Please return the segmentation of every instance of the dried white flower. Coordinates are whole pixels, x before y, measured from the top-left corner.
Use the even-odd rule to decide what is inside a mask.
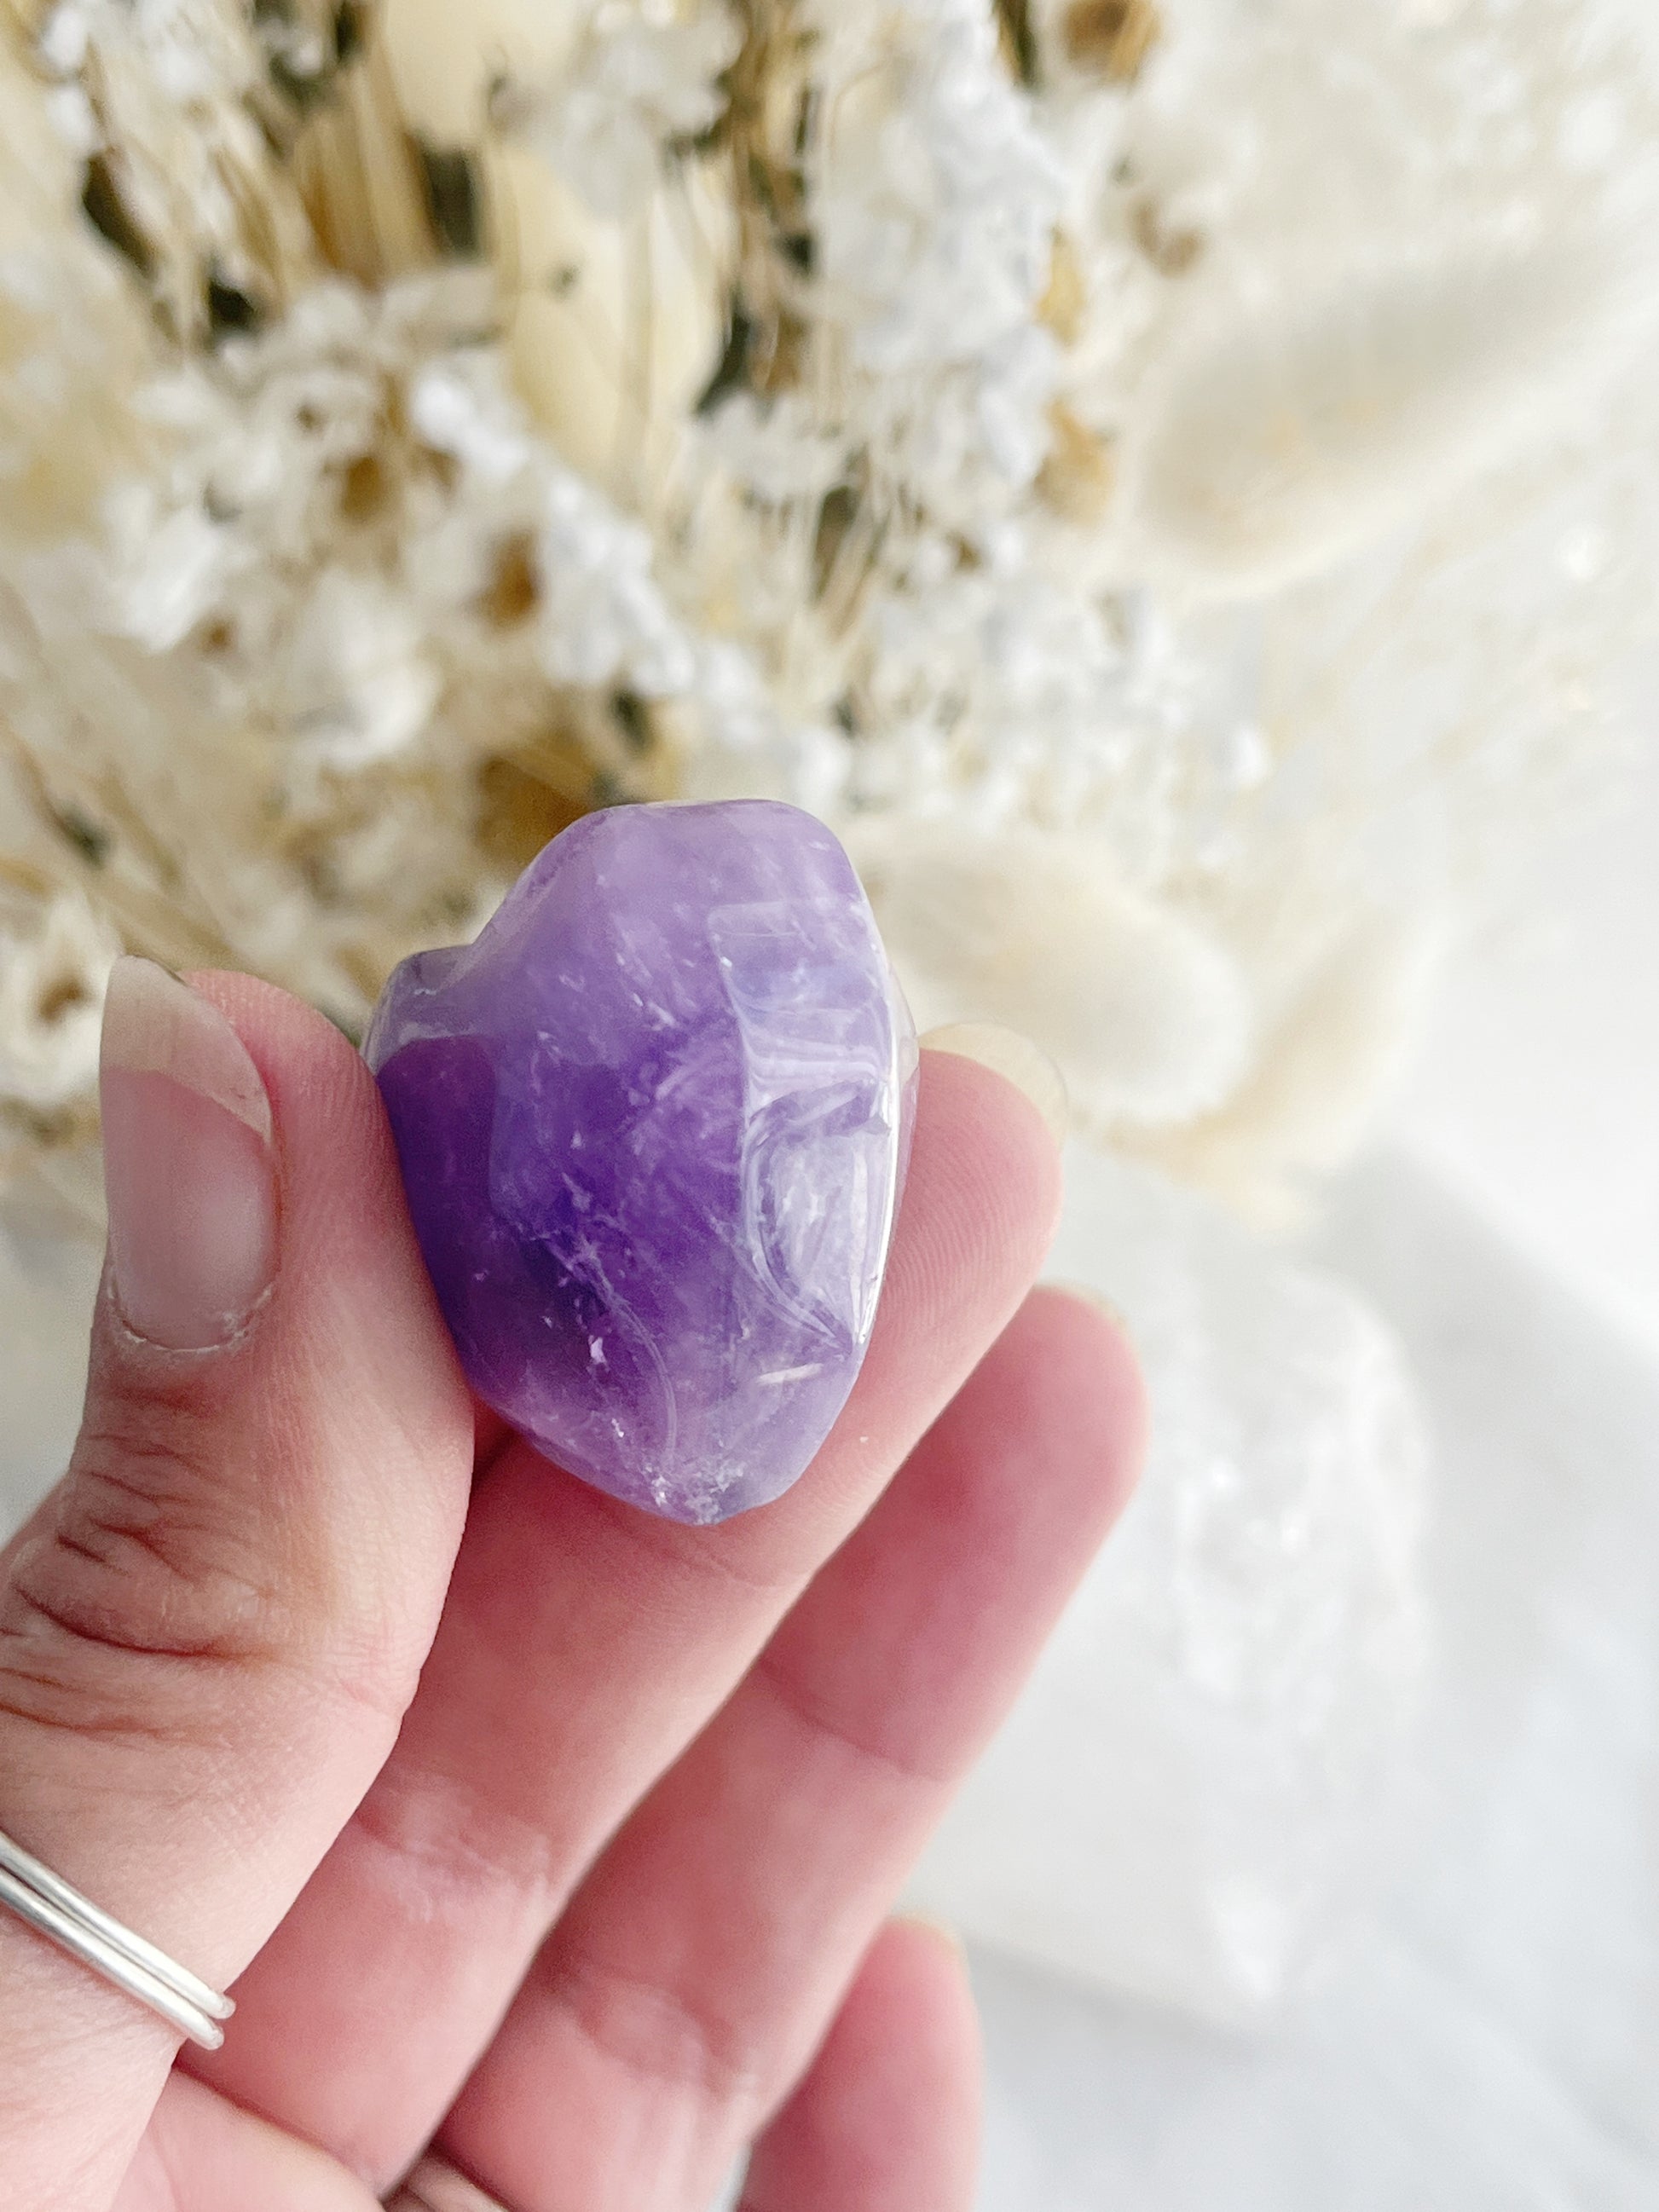
[[[290,732],[318,763],[343,771],[362,769],[410,749],[423,732],[442,692],[443,677],[435,658],[423,648],[427,630],[417,608],[378,576],[336,568],[323,569],[296,612],[283,650],[280,676]]]
[[[1040,1024],[1095,1133],[1270,1210],[1352,1141],[1420,997],[1421,946],[1559,763],[1607,758],[1649,586],[1659,483],[1659,400],[1635,377],[1601,407],[1659,195],[1659,48],[1617,0],[1476,0],[1436,20],[1312,0],[1098,11],[950,0],[493,0],[465,17],[404,0],[386,19],[313,0],[57,0],[0,78],[0,709],[18,764],[0,858],[36,887],[70,884],[136,950],[256,967],[356,1022],[398,957],[474,926],[523,861],[586,806],[636,797],[772,793],[819,810],[858,848],[921,1003]]]
[[[434,450],[447,453],[460,467],[450,510],[428,537],[416,530],[407,548],[410,574],[436,597],[444,592],[446,572],[465,583],[478,577],[484,546],[526,532],[533,544],[533,586],[537,598],[536,635],[541,665],[556,682],[586,684],[624,684],[651,697],[684,690],[695,679],[696,649],[653,576],[653,549],[648,534],[547,450],[507,389],[499,356],[489,349],[456,352],[422,370],[410,388],[410,418]],[[470,534],[474,541],[469,560],[457,543]]]
[[[258,34],[253,11],[233,0],[59,0],[43,22],[36,48],[44,64],[65,81],[55,107],[77,149],[95,153],[101,165],[93,176],[101,221],[131,255],[143,261],[157,301],[175,330],[192,335],[206,328],[210,316],[210,281],[230,291],[280,278],[302,251],[297,224],[276,204],[252,229],[246,219],[270,157],[252,100],[268,79],[270,57]]]
[[[741,42],[736,26],[722,4],[706,4],[688,21],[664,21],[626,4],[604,9],[579,46],[574,63],[542,87],[509,82],[495,96],[495,116],[514,136],[539,152],[599,216],[618,220],[640,214],[658,188],[671,147],[707,131],[726,105],[719,79],[735,58]]]
[[[106,506],[106,519],[113,562],[106,599],[111,623],[151,653],[167,653],[180,644],[218,603],[229,580],[252,564],[252,550],[200,503],[167,505],[154,483],[137,481],[115,488]]]
[[[749,392],[738,392],[726,400],[711,414],[704,434],[708,459],[757,500],[775,506],[795,501],[821,500],[843,479],[849,459],[846,438],[820,426],[799,396],[788,392],[769,403]]]
[[[1045,283],[1062,194],[1061,175],[1001,63],[990,9],[970,0],[910,0],[890,11],[890,44],[872,79],[870,45],[859,37],[861,13],[821,2],[813,13],[830,50],[826,72],[837,109],[826,140],[815,200],[823,283],[823,310],[848,324],[856,360],[884,375],[975,359],[1026,323]]]
[[[122,948],[112,928],[76,893],[59,893],[37,914],[33,927],[20,930],[0,924],[0,1110],[9,1105],[47,1112],[84,1101],[96,1083],[104,994],[108,975]]]

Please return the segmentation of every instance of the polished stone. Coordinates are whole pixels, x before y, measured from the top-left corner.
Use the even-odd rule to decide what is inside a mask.
[[[479,1395],[571,1473],[630,1503],[684,1522],[712,1522],[775,1498],[803,1473],[846,1401],[868,1345],[903,1172],[915,1067],[915,1035],[857,878],[835,836],[809,815],[771,801],[623,807],[585,817],[543,851],[473,945],[422,953],[402,964],[386,988],[365,1048],[386,1100],[422,1250],[469,1377]]]

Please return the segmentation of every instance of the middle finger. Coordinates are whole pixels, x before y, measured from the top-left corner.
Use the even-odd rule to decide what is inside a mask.
[[[554,1470],[522,1443],[510,1444],[478,1489],[441,1629],[392,1759],[283,1928],[239,1986],[236,2032],[201,2070],[229,2094],[305,2136],[384,2188],[423,2146],[485,2045],[574,1882],[626,1813],[723,1701],[811,1575],[856,1525],[904,1456],[1000,1334],[1039,1271],[1059,1202],[1058,1150],[1040,1112],[1012,1084],[956,1052],[925,1051],[913,1161],[876,1332],[854,1397],[805,1479],[777,1504],[714,1528],[689,1529],[650,1519]]]

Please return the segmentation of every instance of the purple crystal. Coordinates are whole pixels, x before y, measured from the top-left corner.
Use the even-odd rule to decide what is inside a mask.
[[[390,1115],[420,1245],[467,1373],[477,1394],[570,1472],[618,1497],[678,1521],[709,1523],[775,1498],[802,1474],[846,1401],[868,1343],[902,1176],[915,1061],[914,1033],[858,879],[836,839],[811,816],[777,803],[626,806],[584,817],[541,853],[474,945],[416,955],[389,980],[365,1046]]]

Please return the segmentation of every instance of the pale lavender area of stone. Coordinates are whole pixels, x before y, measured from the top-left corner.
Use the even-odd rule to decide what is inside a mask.
[[[916,1066],[915,1037],[860,885],[836,838],[812,817],[774,801],[626,806],[585,817],[544,850],[473,945],[422,953],[403,963],[386,986],[365,1045],[389,1112],[419,1243],[466,1372],[477,1393],[570,1473],[629,1503],[683,1522],[709,1523],[775,1498],[804,1472],[847,1400],[869,1341],[903,1174]]]

